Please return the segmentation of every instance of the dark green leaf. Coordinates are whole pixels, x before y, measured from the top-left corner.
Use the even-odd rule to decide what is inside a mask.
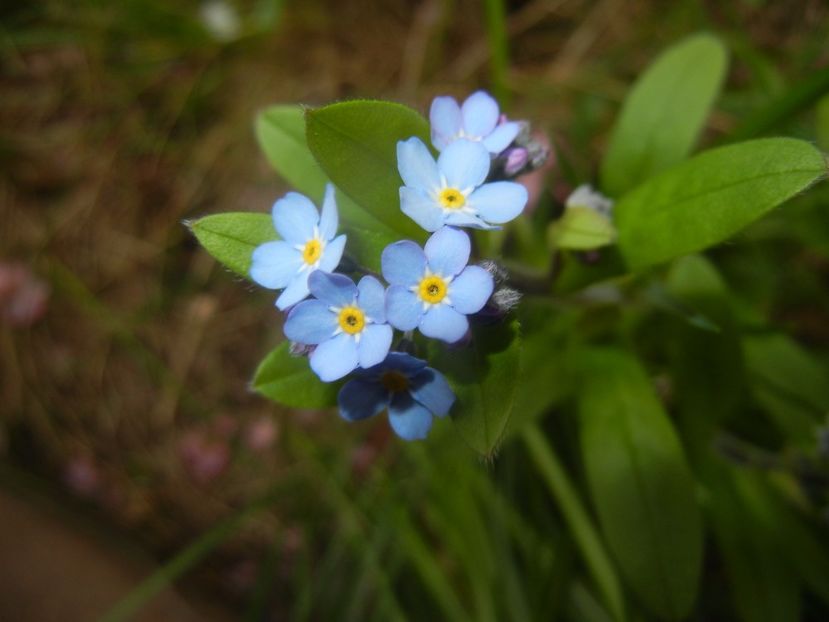
[[[268,241],[278,239],[270,215],[258,213],[234,212],[208,216],[186,223],[204,248],[218,261],[241,276],[248,278],[252,254],[256,247]]]
[[[339,387],[335,384],[323,382],[311,371],[307,357],[293,356],[289,353],[289,342],[283,342],[262,360],[254,375],[253,388],[262,395],[276,402],[289,407],[311,409],[335,406]]]
[[[707,151],[649,180],[622,198],[615,208],[616,223],[619,233],[619,248],[629,268],[638,269],[706,248],[726,239],[773,208],[806,189],[826,175],[826,164],[822,155],[808,142],[786,138],[776,138],[751,141]]]
[[[592,350],[584,359],[585,381],[581,390],[582,452],[592,499],[597,510],[602,529],[626,579],[645,605],[657,615],[669,619],[681,619],[689,613],[694,602],[699,577],[702,551],[702,527],[695,496],[695,484],[674,429],[653,392],[647,377],[636,361],[622,351]]]
[[[668,49],[639,79],[626,99],[618,120],[611,135],[609,146],[601,168],[602,189],[608,194],[618,197],[655,174],[685,159],[693,148],[723,81],[727,64],[727,53],[720,41],[711,35],[701,34],[689,38]]]
[[[359,205],[400,237],[420,241],[426,233],[400,210],[399,189],[402,184],[397,168],[396,148],[398,142],[416,136],[429,145],[429,127],[425,119],[415,111],[405,106],[390,102],[358,100],[333,104],[306,112],[306,134],[310,150],[330,179]]]

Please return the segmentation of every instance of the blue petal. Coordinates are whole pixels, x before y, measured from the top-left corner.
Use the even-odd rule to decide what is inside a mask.
[[[441,151],[451,142],[456,138],[460,131],[462,126],[462,119],[460,107],[454,98],[446,96],[434,98],[431,106],[430,113],[431,134],[432,142],[436,149]]]
[[[381,283],[375,278],[371,276],[365,276],[358,282],[358,304],[363,311],[376,323],[381,324],[385,323],[385,289]]]
[[[412,330],[417,327],[423,313],[423,307],[421,302],[418,297],[405,286],[397,285],[393,285],[386,291],[386,318],[389,324],[400,330]]]
[[[319,215],[313,203],[305,196],[295,192],[289,192],[282,198],[276,201],[273,207],[272,214],[275,227],[282,238],[292,244],[303,244],[313,237],[314,229],[319,220]]]
[[[420,139],[413,137],[405,141],[398,141],[397,146],[397,160],[399,172],[406,186],[423,190],[427,192],[431,192],[440,186],[440,179],[436,162],[426,146]]]
[[[482,142],[489,152],[493,154],[498,154],[505,150],[513,141],[520,131],[521,125],[516,122],[506,122],[496,127],[489,135],[484,138]]]
[[[468,266],[449,285],[449,295],[452,307],[457,311],[464,314],[476,313],[484,306],[492,294],[494,287],[493,279],[489,272],[478,266]]]
[[[399,352],[390,352],[386,359],[378,370],[385,369],[390,369],[402,372],[407,376],[426,367],[426,362],[422,360],[405,353]]]
[[[331,240],[336,234],[338,226],[338,215],[335,194],[335,187],[331,184],[327,184],[319,222],[319,227],[320,237],[324,240]]]
[[[339,392],[338,397],[339,414],[344,419],[350,421],[356,421],[375,416],[389,406],[389,393],[380,383],[359,379],[353,379],[346,383]]]
[[[459,273],[468,263],[471,248],[469,237],[466,233],[451,227],[443,227],[433,234],[427,241],[424,248],[429,267],[434,272],[445,277],[453,276]]]
[[[394,395],[388,408],[390,425],[396,434],[405,440],[420,440],[426,438],[431,427],[433,418],[428,409],[414,400],[408,393],[401,392]]]
[[[359,367],[367,368],[377,365],[384,361],[387,356],[392,340],[393,332],[392,327],[387,324],[372,324],[365,327],[360,334],[360,340],[358,346]]]
[[[435,370],[427,367],[416,374],[411,380],[410,393],[418,402],[426,407],[434,415],[441,417],[448,413],[455,400],[455,396],[444,376]]]
[[[340,235],[326,245],[323,251],[323,254],[319,262],[318,269],[327,272],[333,272],[339,264],[343,253],[346,242],[346,235]]]
[[[446,225],[460,226],[483,230],[496,230],[502,227],[487,224],[481,219],[474,215],[462,212],[455,213],[451,213],[446,217]]]
[[[426,195],[423,191],[403,186],[400,189],[400,195],[401,211],[414,220],[419,226],[428,231],[435,231],[443,226],[445,218],[444,211],[435,200]]]
[[[261,286],[272,289],[281,289],[287,286],[293,278],[297,275],[302,264],[302,259],[299,251],[284,241],[274,241],[260,245],[253,251],[250,272],[251,278]]]
[[[384,278],[392,285],[402,285],[409,286],[418,283],[423,277],[426,267],[426,258],[422,249],[415,242],[404,240],[389,244],[383,251],[381,257],[381,265]]]
[[[283,327],[284,333],[289,339],[303,344],[316,345],[332,337],[337,327],[337,318],[328,308],[326,304],[318,300],[308,300],[298,304],[290,311]]]
[[[459,139],[447,146],[440,155],[438,159],[438,168],[446,179],[448,187],[463,190],[474,188],[482,184],[488,175],[490,167],[490,154],[482,144],[463,139]]]
[[[341,274],[324,272],[320,270],[316,270],[310,276],[308,280],[309,289],[314,296],[329,306],[342,307],[350,305],[354,303],[358,292],[357,288],[351,279]]]
[[[303,300],[309,295],[308,282],[308,273],[304,272],[298,274],[288,285],[277,299],[276,304],[277,308],[283,311],[288,308]]]
[[[468,321],[466,317],[446,304],[441,304],[431,307],[423,316],[419,325],[419,330],[426,336],[442,340],[448,343],[453,343],[463,338],[468,329]]]
[[[461,109],[464,129],[468,135],[478,137],[485,137],[494,130],[499,118],[499,107],[497,103],[490,95],[483,91],[477,91],[468,97],[464,102]]]
[[[527,189],[522,185],[514,182],[500,181],[486,184],[474,191],[467,199],[467,204],[473,209],[485,220],[492,223],[506,223],[521,214],[528,200]]]
[[[357,345],[353,337],[344,333],[319,344],[310,357],[310,367],[323,382],[332,382],[345,376],[356,368],[358,363]]]

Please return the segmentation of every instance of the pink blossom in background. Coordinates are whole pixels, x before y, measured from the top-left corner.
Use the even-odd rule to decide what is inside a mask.
[[[0,263],[0,318],[13,327],[19,328],[30,326],[39,320],[46,312],[49,295],[49,286],[34,274],[29,267],[19,263]]]

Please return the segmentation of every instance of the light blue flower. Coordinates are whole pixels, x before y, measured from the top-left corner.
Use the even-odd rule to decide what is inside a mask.
[[[333,185],[328,184],[326,191],[321,214],[307,197],[292,191],[274,203],[272,214],[275,229],[283,239],[259,245],[253,252],[250,276],[257,283],[269,289],[285,289],[275,302],[278,309],[283,310],[306,298],[309,294],[308,281],[309,275],[317,269],[330,272],[336,269],[342,256],[346,240],[345,234],[335,238],[338,225],[338,215]]]
[[[466,233],[450,227],[444,227],[431,236],[422,249],[412,241],[402,241],[391,244],[384,249],[381,258],[383,276],[391,284],[386,293],[386,316],[390,324],[396,328],[406,331],[418,328],[424,335],[451,343],[458,341],[466,334],[469,325],[466,315],[479,312],[493,293],[494,283],[490,273],[478,266],[467,266],[470,253],[470,240]]]
[[[518,122],[501,121],[497,101],[484,91],[477,91],[468,97],[460,107],[453,97],[443,96],[433,99],[430,112],[431,134],[432,143],[438,151],[442,151],[455,140],[466,139],[482,143],[489,153],[498,154],[508,147],[520,132],[521,126]]]
[[[445,225],[462,226],[481,229],[498,229],[497,225],[512,220],[522,212],[528,200],[527,190],[521,184],[505,181],[484,183],[490,169],[490,156],[482,144],[462,139],[454,142],[444,149],[436,162],[424,143],[415,136],[405,141],[399,141],[397,147],[398,169],[405,185],[400,188],[401,210],[427,231],[433,232]]]
[[[358,370],[355,378],[346,383],[339,392],[338,401],[340,416],[349,421],[358,421],[378,414],[387,409],[391,427],[398,436],[408,441],[424,439],[432,426],[433,416],[442,417],[448,413],[455,400],[455,396],[443,375],[426,365],[424,361],[403,353],[391,352],[381,364],[365,370]]]
[[[300,303],[291,310],[284,325],[284,332],[289,339],[302,344],[317,346],[310,356],[310,366],[322,381],[329,382],[342,378],[358,366],[366,368],[376,365],[385,359],[391,344],[393,330],[386,322],[384,306],[384,287],[375,277],[364,276],[356,286],[350,278],[340,274],[330,274],[319,270],[312,273],[307,281],[314,298]]]

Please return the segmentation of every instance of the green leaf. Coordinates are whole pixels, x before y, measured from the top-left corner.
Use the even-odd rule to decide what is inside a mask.
[[[225,266],[243,277],[248,278],[252,254],[256,247],[268,241],[278,239],[270,215],[259,213],[233,212],[208,216],[186,223],[203,247],[216,259]]]
[[[518,319],[499,324],[474,327],[469,345],[451,349],[431,343],[430,365],[444,373],[456,395],[457,400],[450,413],[457,430],[468,445],[486,457],[493,454],[504,434],[507,423],[512,415],[520,378],[521,342]]]
[[[655,174],[685,159],[692,150],[722,84],[727,66],[727,53],[721,42],[712,35],[698,34],[683,41],[665,51],[638,80],[626,99],[618,120],[612,132],[607,152],[601,167],[602,188],[605,193],[618,197]]]
[[[257,392],[274,401],[289,407],[311,409],[331,407],[335,405],[339,386],[331,383],[323,383],[311,370],[306,357],[292,356],[289,352],[289,342],[282,343],[262,360],[254,375],[253,387]]]
[[[597,511],[602,529],[626,579],[645,605],[658,616],[669,619],[681,619],[690,612],[696,594],[702,555],[702,532],[699,511],[695,498],[695,483],[672,425],[656,397],[644,372],[633,358],[621,351],[592,349],[584,359],[585,381],[581,389],[580,402],[582,452],[592,499]]]
[[[703,249],[726,239],[773,208],[806,189],[826,175],[826,164],[822,155],[808,142],[787,138],[776,138],[751,141],[707,151],[647,181],[621,199],[614,212],[619,235],[618,245],[629,268],[638,269]]]
[[[359,205],[400,237],[421,241],[426,233],[400,210],[399,189],[403,185],[397,169],[397,142],[415,136],[429,144],[429,126],[425,119],[415,111],[405,106],[389,102],[358,100],[333,104],[306,112],[306,135],[310,150],[330,179]]]
[[[551,223],[548,232],[550,244],[555,248],[578,250],[592,250],[613,243],[616,237],[616,232],[609,218],[588,207],[574,206],[567,208],[561,218]]]

